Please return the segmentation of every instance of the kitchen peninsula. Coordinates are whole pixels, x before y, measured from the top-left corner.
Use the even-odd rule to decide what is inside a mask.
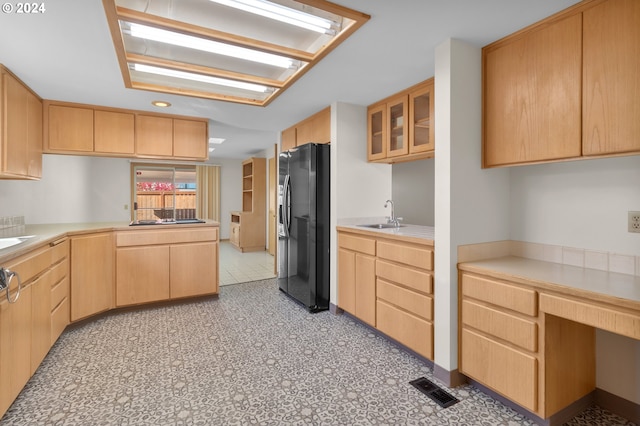
[[[168,224],[143,226],[131,226],[124,222],[104,223],[34,225],[21,225],[2,229],[2,237],[25,237],[20,244],[0,250],[0,266],[18,274],[8,282],[9,291],[0,303],[0,356],[5,361],[0,366],[0,416],[5,413],[68,324],[117,308],[200,296],[217,296],[219,290],[218,258],[219,224],[213,220],[202,223]]]

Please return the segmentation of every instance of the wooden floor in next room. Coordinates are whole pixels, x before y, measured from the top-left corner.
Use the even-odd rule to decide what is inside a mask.
[[[220,241],[219,266],[219,282],[220,286],[228,285],[271,278],[275,278],[274,265],[274,256],[270,255],[267,251],[251,252],[242,253],[237,249],[228,241]]]

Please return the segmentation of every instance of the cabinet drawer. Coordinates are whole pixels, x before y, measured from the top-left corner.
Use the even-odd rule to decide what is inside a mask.
[[[578,301],[571,299],[543,293],[540,296],[540,310],[553,315],[580,323],[588,325],[640,340],[640,315],[620,311],[586,302]]]
[[[533,290],[489,279],[463,274],[462,279],[462,295],[467,296],[528,315],[533,316],[537,316],[537,292]]]
[[[8,269],[18,273],[23,284],[25,284],[32,279],[46,270],[51,266],[51,252],[48,247],[34,250],[33,252],[18,258],[10,264],[4,266]],[[13,279],[11,285],[17,285],[17,280]]]
[[[366,254],[372,255],[376,255],[376,243],[375,239],[366,238],[342,233],[339,233],[338,240],[339,247],[355,251]]]
[[[433,251],[429,249],[412,245],[383,241],[378,241],[377,246],[377,254],[379,258],[385,259],[428,270],[433,270]]]
[[[51,283],[52,287],[56,285],[62,278],[69,275],[69,259],[65,259],[58,263],[51,268]]]
[[[501,311],[484,306],[465,299],[462,303],[462,323],[469,326],[504,340],[529,351],[536,352],[538,339],[537,326],[535,322],[529,321]]]
[[[57,263],[59,260],[69,256],[70,252],[69,244],[69,240],[65,238],[64,240],[58,240],[51,243],[51,252],[52,254],[51,263]]]
[[[69,298],[65,298],[51,314],[51,345],[53,345],[69,323],[70,321],[70,309]]]
[[[536,358],[499,343],[464,328],[461,334],[461,372],[494,390],[535,413],[537,407],[538,382],[537,380],[538,370]]]
[[[63,300],[69,296],[69,279],[70,278],[66,277],[54,284],[51,290],[51,310],[53,311]]]
[[[382,332],[428,359],[433,360],[433,324],[423,319],[401,310],[381,300],[377,300],[376,307],[376,320],[377,328]]]
[[[389,303],[429,321],[433,321],[433,300],[432,298],[395,285],[378,278],[377,283],[377,297],[382,300]]]
[[[376,275],[379,277],[391,282],[400,284],[418,291],[426,293],[432,293],[432,278],[431,274],[414,269],[402,266],[378,259],[376,262]]]
[[[117,233],[116,244],[119,247],[149,245],[166,244],[189,243],[207,241],[216,241],[218,237],[218,228],[202,228],[176,229],[166,230],[148,229],[144,231],[126,231]]]

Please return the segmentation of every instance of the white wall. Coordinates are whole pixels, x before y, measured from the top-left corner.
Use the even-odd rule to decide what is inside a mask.
[[[511,183],[511,239],[640,256],[640,235],[627,232],[627,211],[640,211],[640,156],[632,156],[515,167],[510,169]],[[640,404],[640,341],[597,330],[597,360],[596,383],[599,388]]]
[[[430,226],[434,226],[434,209],[435,185],[434,181],[435,165],[434,159],[427,159],[403,163],[399,163],[392,165],[392,194],[396,215],[403,218],[403,223],[418,225]]]
[[[335,228],[341,219],[368,217],[378,217],[388,215],[384,206],[385,199],[391,198],[392,165],[367,163],[367,136],[366,132],[367,124],[367,107],[338,102],[332,104],[331,111],[331,244],[330,278],[331,282],[330,299],[331,304],[337,305],[337,236]]]
[[[458,345],[457,338],[457,246],[464,244],[509,239],[509,183],[507,170],[481,170],[481,49],[451,38],[435,48],[435,121],[436,125],[435,188],[435,332],[434,338],[435,363],[446,371],[456,370]]]
[[[130,221],[130,165],[129,160],[98,157],[44,155],[42,180],[36,181],[20,181],[8,180],[0,181],[0,216],[24,215],[26,224],[55,223],[95,222]],[[123,209],[126,204],[128,209]]]

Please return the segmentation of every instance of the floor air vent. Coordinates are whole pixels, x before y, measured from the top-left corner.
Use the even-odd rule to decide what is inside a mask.
[[[460,401],[459,400],[432,382],[422,376],[421,378],[408,382],[417,389],[435,402],[442,407],[446,408]]]

